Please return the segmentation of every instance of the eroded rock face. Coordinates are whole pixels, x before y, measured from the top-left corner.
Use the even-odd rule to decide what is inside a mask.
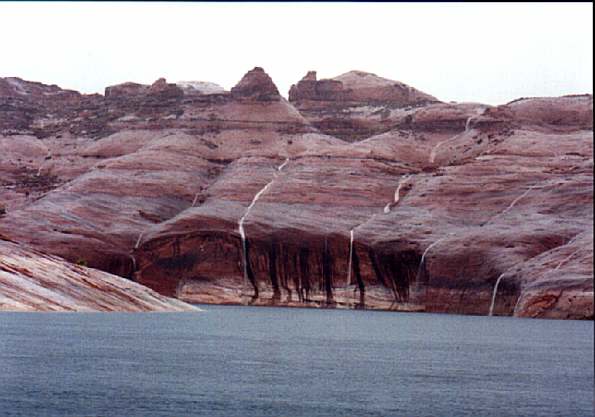
[[[237,99],[244,99],[260,101],[272,101],[279,100],[280,96],[277,88],[270,77],[265,73],[263,69],[259,67],[256,67],[247,73],[236,86],[231,89],[231,96]]]
[[[60,129],[48,137],[2,131],[0,168],[5,174],[0,196],[8,202],[6,213],[0,215],[0,233],[23,244],[129,278],[167,295],[193,302],[401,310],[559,318],[593,318],[593,281],[592,256],[593,182],[592,96],[526,99],[495,107],[474,103],[440,103],[433,97],[398,83],[356,71],[325,82],[311,72],[290,92],[290,102],[284,101],[265,71],[255,67],[229,92],[197,92],[159,79],[153,86],[129,86],[100,100],[106,118],[99,137],[74,134],[68,125],[89,123],[97,109],[78,120],[65,117]],[[40,123],[33,115],[28,126]]]
[[[217,84],[216,83],[200,81],[179,81],[175,84],[183,90],[185,94],[220,94],[225,92],[224,88]]]
[[[0,311],[124,311],[137,312],[160,311],[200,311],[196,308],[178,300],[165,297],[147,288],[120,277],[82,266],[74,265],[54,256],[50,256],[21,246],[11,242],[0,240]]]
[[[51,252],[73,262],[82,259],[90,266],[130,278],[135,269],[135,259],[131,252],[147,229],[174,216],[189,207],[202,202],[209,186],[233,160],[267,146],[273,151],[289,132],[305,132],[315,130],[285,101],[264,101],[244,97],[237,101],[228,94],[180,97],[181,89],[161,79],[138,94],[137,90],[119,93],[105,99],[106,113],[112,113],[112,106],[118,111],[130,112],[108,124],[108,130],[120,130],[113,134],[96,139],[74,137],[69,131],[45,138],[29,136],[0,136],[0,141],[10,152],[0,156],[0,169],[6,171],[1,195],[5,198],[7,211],[0,225],[12,238],[43,249],[51,247]],[[145,105],[155,114],[150,118],[140,116]],[[174,109],[181,109],[178,115],[170,117]]]
[[[404,107],[422,103],[437,102],[436,98],[397,81],[389,80],[370,73],[359,71],[352,71],[330,79],[317,80],[316,71],[309,71],[306,76],[290,89],[289,98],[291,102],[298,102],[303,100],[348,102],[379,103],[389,106]]]
[[[373,74],[360,71],[352,71],[334,78],[317,80],[316,71],[311,71],[289,90],[289,100],[311,123],[325,133],[350,141],[361,140],[397,127],[403,122],[408,122],[404,118],[411,115],[416,107],[439,102],[436,98],[399,82],[386,79]]]
[[[545,252],[522,263],[504,274],[495,292],[493,314],[514,315],[524,317],[535,317],[580,319],[593,316],[593,230],[585,230],[563,244]]]

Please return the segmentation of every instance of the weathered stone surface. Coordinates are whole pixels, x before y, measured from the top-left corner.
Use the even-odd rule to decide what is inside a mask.
[[[130,82],[126,82],[124,83],[104,88],[106,89],[104,94],[106,98],[111,98],[125,96],[125,97],[146,94],[148,90],[148,86],[136,83]]]
[[[393,131],[350,146],[338,142],[310,143],[307,150],[279,152],[277,158],[248,161],[250,169],[236,163],[210,189],[209,196],[200,208],[190,209],[149,231],[141,250],[138,279],[169,294],[200,302],[248,302],[260,304],[379,308],[481,314],[488,314],[495,283],[500,275],[538,255],[556,248],[592,225],[592,131],[545,132],[513,119],[504,124],[487,115],[479,121],[444,139],[434,162],[429,161],[433,149],[442,143],[437,136],[419,132]],[[250,273],[244,277],[242,250],[237,224],[254,195],[273,179],[271,185],[252,208],[246,222]],[[542,310],[536,316],[587,318],[593,316],[585,301],[575,312]],[[592,273],[586,269],[580,288],[583,300],[592,300]],[[515,303],[529,285],[520,281],[512,286]],[[355,232],[350,271],[349,238],[351,229]],[[287,157],[291,158],[280,174],[275,171]],[[405,176],[396,205],[393,195]],[[567,291],[565,280],[559,280],[558,290]],[[505,314],[529,315],[522,309]]]
[[[496,291],[494,314],[534,317],[580,319],[593,316],[593,230],[586,230],[563,244],[526,261],[504,273]]]
[[[197,308],[174,299],[165,297],[147,288],[120,277],[82,266],[69,263],[57,257],[44,254],[4,240],[0,240],[0,311],[127,311],[136,312],[159,311],[199,311]]]
[[[425,104],[438,101],[436,98],[397,81],[390,80],[362,71],[352,71],[331,79],[317,81],[316,71],[309,71],[301,81],[291,87],[289,94],[290,101],[299,102],[304,100],[350,102],[378,103],[398,107],[404,107],[421,103]]]
[[[280,96],[277,88],[270,77],[265,73],[263,69],[259,67],[256,67],[250,71],[242,78],[238,84],[231,89],[231,96],[237,99],[245,99],[262,101],[279,100]]]
[[[399,82],[386,79],[373,74],[360,71],[352,71],[332,79],[317,80],[315,71],[310,71],[301,81],[291,87],[289,94],[289,100],[311,123],[323,132],[350,141],[360,140],[390,130],[410,121],[406,117],[411,115],[417,107],[440,102],[436,98]]]
[[[161,115],[154,123],[162,127],[147,129],[146,119],[125,116],[109,124],[111,128],[121,131],[99,139],[75,139],[69,132],[41,139],[33,137],[0,137],[0,144],[7,143],[6,166],[0,165],[8,174],[1,194],[6,200],[7,211],[0,225],[12,238],[52,252],[73,262],[83,259],[91,266],[130,278],[136,263],[131,251],[146,229],[173,216],[192,205],[204,201],[204,191],[234,159],[267,146],[273,151],[286,132],[314,130],[286,101],[235,100],[229,97],[212,101],[179,101],[176,92],[173,99],[183,108],[183,114],[176,119]],[[146,100],[164,92],[166,103],[173,87],[164,80],[158,80],[141,99]],[[127,108],[125,96],[119,95],[114,105],[118,110]],[[162,114],[168,114],[167,107],[160,107]],[[165,129],[169,122],[173,127]]]
[[[179,81],[175,84],[183,90],[185,94],[199,94],[203,95],[214,94],[220,94],[225,92],[224,88],[217,84],[216,83],[200,81]]]
[[[401,310],[506,315],[559,318],[593,318],[593,282],[592,257],[593,183],[592,95],[525,99],[494,107],[473,103],[441,103],[427,94],[369,74],[352,72],[323,83],[311,72],[290,93],[290,102],[283,100],[265,72],[258,68],[249,72],[231,92],[200,93],[159,81],[141,91],[84,100],[99,100],[100,104],[77,122],[66,115],[49,136],[35,135],[30,126],[39,125],[39,117],[34,115],[21,136],[3,129],[0,144],[8,150],[0,158],[0,169],[8,178],[0,188],[7,210],[0,218],[0,233],[29,246],[136,280],[166,295],[194,302]],[[94,117],[97,135],[79,135],[69,126]],[[246,239],[241,241],[240,219]]]

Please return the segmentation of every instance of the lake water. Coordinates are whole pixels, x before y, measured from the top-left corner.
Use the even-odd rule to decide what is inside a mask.
[[[446,315],[303,309],[204,306],[205,313],[81,314],[0,313],[0,416],[207,416],[212,417],[425,416],[593,416],[594,365],[593,360],[593,322],[536,320]]]

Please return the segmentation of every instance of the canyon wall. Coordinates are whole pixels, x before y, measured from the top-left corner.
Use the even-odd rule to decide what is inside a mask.
[[[6,240],[0,240],[0,311],[36,311],[59,312],[107,312],[112,311],[135,312],[172,312],[199,311],[197,308],[175,299],[163,296],[143,286],[123,278],[93,269],[67,262],[60,258],[42,253]]]
[[[201,82],[169,83],[162,78],[150,86],[132,83],[108,87],[104,95],[85,95],[15,78],[0,79],[0,198],[4,208],[0,218],[0,235],[31,248],[134,280],[163,294],[189,302],[375,309],[558,318],[593,318],[593,124],[591,95],[520,99],[497,107],[474,103],[446,103],[404,84],[356,70],[330,80],[318,80],[312,71],[290,89],[288,102],[261,68],[254,68],[228,92],[215,85]]]

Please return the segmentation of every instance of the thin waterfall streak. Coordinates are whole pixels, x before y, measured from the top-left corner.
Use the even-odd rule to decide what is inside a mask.
[[[200,194],[200,192],[197,192],[195,195],[195,196],[192,203],[191,207],[194,207]]]
[[[133,271],[133,275],[134,273],[135,272],[137,267],[136,263],[136,259],[135,259],[134,255],[130,254],[132,255],[129,255],[129,256],[132,261]]]
[[[278,172],[282,171],[285,166],[286,166],[289,161],[289,158],[286,158],[286,159],[277,169]]]
[[[578,249],[574,251],[560,262],[558,264],[552,271],[556,271],[557,270],[564,264],[574,257],[582,248],[578,248]],[[564,246],[568,246],[575,242],[579,237],[580,233],[573,238],[568,241]]]
[[[447,238],[441,238],[429,245],[425,250],[422,255],[418,269],[416,280],[420,280],[419,279],[421,273],[421,270],[425,264],[425,260],[427,255],[431,248],[432,248],[440,242]]]
[[[134,249],[138,249],[139,246],[144,233],[145,232],[141,232],[138,237],[134,247]]]
[[[408,175],[404,175],[400,180],[398,184],[398,186],[395,192],[394,199],[394,203],[395,205],[399,202],[400,198],[400,191],[404,183],[408,180],[410,176]]]
[[[247,246],[245,230],[244,225],[245,221],[251,210],[259,199],[270,187],[278,175],[288,163],[291,160],[287,157],[284,162],[279,166],[277,168],[275,173],[270,181],[260,190],[256,193],[252,200],[250,204],[247,208],[244,214],[240,219],[238,223],[238,231],[240,235],[242,243],[242,258],[244,277],[244,286],[247,286],[248,274],[248,269]]]
[[[348,269],[347,282],[347,286],[351,285],[352,264],[353,254],[354,233],[354,229],[350,229],[350,241],[349,256]]]
[[[373,214],[370,218],[359,224],[353,228],[354,231],[359,228],[370,222],[374,219],[375,219],[376,215],[377,214]]]
[[[577,235],[575,235],[572,239],[568,239],[570,240],[563,246],[567,246],[573,243],[579,238],[580,234],[579,232]]]
[[[246,243],[243,233],[243,228],[241,233],[242,237],[242,243],[243,265],[243,285],[244,291],[248,292],[247,291],[248,287],[248,277],[247,260],[246,258],[247,254],[247,250]]]
[[[512,315],[514,316],[520,303],[522,296],[522,294],[519,294],[519,295],[516,302],[513,310],[513,314]]]
[[[466,119],[465,126],[465,130],[461,133],[459,133],[445,140],[440,142],[433,147],[430,153],[429,160],[430,163],[434,163],[438,149],[443,145],[448,142],[452,141],[458,138],[463,134],[467,133],[470,129],[470,123],[472,119],[476,117],[475,115]]]
[[[468,132],[470,129],[470,123],[473,118],[475,118],[475,116],[473,116],[469,117],[466,121],[465,126],[465,132]]]
[[[569,255],[557,264],[555,268],[547,272],[546,275],[557,270],[564,264],[574,257],[582,248],[578,248],[578,249],[574,251]],[[521,300],[523,294],[519,294],[517,300],[513,309],[513,315],[517,310]],[[578,238],[580,233],[573,238],[568,241],[564,246],[567,246],[575,242]],[[494,296],[495,292],[492,297],[492,302],[490,307],[490,311],[493,311],[493,306],[495,302]]]
[[[513,200],[510,205],[501,212],[497,214],[489,219],[483,224],[484,226],[488,224],[497,218],[504,215],[509,211],[523,198],[532,190],[538,186],[536,185],[532,185],[522,194]]]
[[[500,282],[504,276],[504,274],[501,274],[496,281],[493,290],[488,316],[493,316],[493,312],[495,304],[497,293],[498,287],[500,283]]]
[[[400,191],[404,183],[404,182],[408,180],[410,176],[406,175],[401,178],[395,191],[394,197],[393,198],[393,202],[389,202],[384,208],[383,210],[384,214],[388,214],[391,210],[391,207],[397,205],[400,199]]]
[[[579,248],[573,252],[568,256],[561,261],[554,269],[554,271],[558,270],[561,266],[571,260],[582,248]]]

